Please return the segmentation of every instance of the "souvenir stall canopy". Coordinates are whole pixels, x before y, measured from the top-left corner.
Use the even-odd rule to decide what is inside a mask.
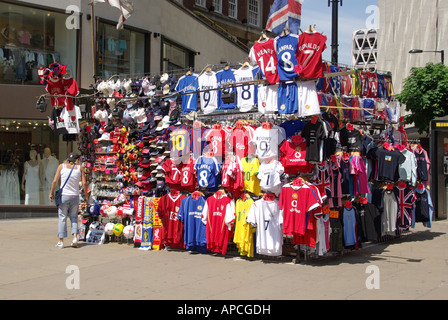
[[[217,66],[209,65],[198,72],[191,70],[144,76],[113,76],[107,79],[97,78],[94,87],[94,105],[83,113],[78,110],[72,84],[63,82],[64,66],[44,69],[40,73],[51,97],[52,113],[51,121],[57,133],[75,132],[84,168],[89,177],[91,194],[82,208],[82,235],[87,244],[123,241],[144,250],[164,248],[222,254],[234,252],[247,257],[283,257],[288,255],[321,257],[361,248],[364,243],[382,241],[400,236],[420,223],[429,228],[432,220],[432,201],[428,190],[430,162],[426,152],[418,142],[407,139],[400,113],[400,103],[395,100],[390,74],[355,70],[346,66],[336,66],[322,60],[322,53],[326,48],[326,36],[314,30],[308,30],[298,35],[286,32],[272,39],[264,33],[251,49],[247,61]]]

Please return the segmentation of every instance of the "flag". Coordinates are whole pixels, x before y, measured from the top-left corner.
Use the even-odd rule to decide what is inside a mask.
[[[129,0],[94,0],[94,4],[101,3],[108,3],[113,7],[117,8],[121,11],[121,15],[118,21],[117,28],[118,29],[123,29],[123,23],[130,17],[133,12],[133,5],[131,1]]]
[[[298,34],[300,29],[301,17],[302,4],[304,0],[275,0],[271,7],[266,27],[266,30],[270,31],[278,35],[282,33],[285,28],[291,33]]]

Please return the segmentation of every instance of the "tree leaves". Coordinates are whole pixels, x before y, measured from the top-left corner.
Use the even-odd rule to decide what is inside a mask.
[[[441,63],[437,64],[429,63],[424,67],[420,68],[411,67],[411,74],[403,82],[403,91],[395,96],[398,101],[405,106],[406,111],[412,112],[405,117],[405,123],[409,124],[413,123],[421,135],[424,131],[429,132],[429,124],[432,119],[444,116],[448,114],[448,67]]]

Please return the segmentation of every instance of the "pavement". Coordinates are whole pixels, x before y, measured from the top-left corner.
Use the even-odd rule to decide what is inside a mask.
[[[90,245],[80,241],[78,248],[70,248],[70,239],[66,240],[64,249],[56,248],[57,218],[0,219],[0,241],[2,256],[0,267],[0,299],[5,300],[189,300],[200,301],[227,300],[436,300],[448,299],[448,221],[435,221],[430,229],[419,224],[403,237],[380,243],[370,244],[361,249],[330,257],[299,262],[241,258],[235,255],[227,256],[216,254],[196,254],[185,251],[145,251],[135,248],[130,244],[109,243],[101,245]]]

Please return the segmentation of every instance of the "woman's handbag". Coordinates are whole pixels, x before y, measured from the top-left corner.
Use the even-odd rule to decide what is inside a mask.
[[[73,164],[73,166],[68,177],[67,178],[64,184],[60,189],[55,192],[55,203],[58,208],[62,202],[62,193],[63,189],[65,186],[70,177],[73,170],[75,166],[75,164]]]

